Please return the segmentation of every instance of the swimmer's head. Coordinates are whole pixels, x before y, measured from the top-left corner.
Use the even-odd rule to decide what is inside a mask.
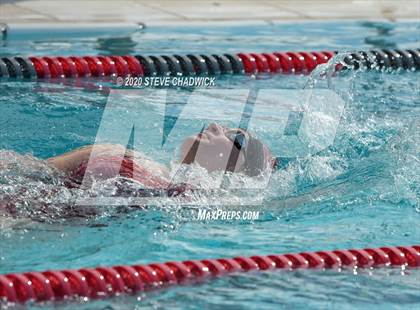
[[[205,168],[210,172],[218,170],[224,170],[232,172],[241,172],[249,176],[256,176],[260,174],[268,168],[272,168],[275,161],[268,147],[246,130],[238,128],[228,128],[212,122],[208,127],[204,129],[199,133],[185,139],[181,146],[180,158],[183,163],[190,164],[194,162]]]

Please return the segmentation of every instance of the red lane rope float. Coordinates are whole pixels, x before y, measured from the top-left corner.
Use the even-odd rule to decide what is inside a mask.
[[[104,70],[102,62],[96,57],[90,56],[84,56],[83,59],[87,62],[91,75],[95,77],[99,77],[104,76]]]
[[[28,301],[51,301],[74,297],[102,298],[123,293],[134,293],[146,290],[219,276],[237,272],[260,271],[275,269],[285,269],[289,270],[302,269],[342,268],[340,267],[362,268],[396,266],[403,267],[420,267],[420,245],[404,246],[358,249],[310,252],[276,255],[210,259],[191,261],[158,263],[143,265],[85,268],[77,270],[68,270],[19,273],[0,275],[0,301],[14,303],[24,303]]]
[[[303,57],[297,53],[293,52],[287,52],[286,54],[291,58],[295,72],[298,73],[306,72],[306,66]]]
[[[264,56],[267,60],[270,72],[277,73],[282,71],[282,69],[279,57],[273,54],[269,54],[265,53],[261,55]]]
[[[262,54],[260,54],[252,53],[251,56],[254,57],[256,61],[257,67],[259,73],[265,73],[270,72],[269,64],[268,63],[268,59]]]
[[[123,57],[119,56],[110,56],[110,58],[114,61],[116,69],[117,69],[117,75],[120,76],[126,76],[130,74],[129,67],[128,63],[127,62]]]
[[[242,53],[237,54],[237,56],[242,60],[244,67],[245,72],[249,74],[256,74],[258,71],[257,63],[255,57],[251,56],[253,55]]]
[[[181,76],[232,74],[287,73],[308,74],[319,65],[327,62],[337,53],[332,51],[304,52],[247,53],[216,55],[160,55],[144,56],[140,55],[130,56],[83,56],[61,57],[4,57],[0,59],[0,77],[11,78],[34,78],[95,77],[129,76],[146,76],[164,75]],[[336,65],[336,70],[347,68],[359,69],[360,67],[393,70],[403,69],[408,70],[420,70],[420,50],[386,50],[363,51],[348,53],[346,57]]]
[[[69,57],[70,60],[73,61],[76,67],[76,69],[78,77],[87,77],[91,76],[91,72],[89,70],[89,66],[85,59],[84,59],[80,57]]]
[[[97,56],[98,60],[100,61],[103,66],[103,71],[105,76],[115,76],[117,73],[117,71],[115,63],[110,57],[104,56]]]
[[[122,56],[123,58],[127,63],[130,74],[134,75],[135,76],[143,76],[144,74],[143,66],[141,64],[134,56]]]
[[[64,77],[62,65],[56,57],[41,57],[47,62],[47,66],[48,65],[51,78],[59,78]]]
[[[29,60],[32,61],[33,64],[38,78],[49,78],[51,77],[50,72],[50,70],[47,62],[41,58],[35,57],[29,57]]]
[[[69,59],[71,58],[61,57],[57,57],[57,59],[60,63],[61,64],[64,76],[69,78],[76,77],[77,75],[77,70],[76,65],[73,60]]]
[[[319,64],[316,56],[310,53],[305,52],[300,52],[299,55],[301,55],[302,58],[303,56],[303,60],[305,63],[307,71],[310,72]]]
[[[292,58],[288,55],[285,53],[277,52],[272,53],[279,58],[281,64],[282,70],[282,72],[286,73],[290,73],[295,71],[292,61]]]

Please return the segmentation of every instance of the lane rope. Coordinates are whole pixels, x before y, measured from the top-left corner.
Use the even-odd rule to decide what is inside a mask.
[[[289,52],[255,53],[221,54],[204,55],[200,54],[176,55],[94,56],[58,56],[6,57],[0,58],[0,78],[36,79],[53,78],[68,78],[128,76],[186,76],[232,74],[262,74],[266,73],[279,74],[308,74],[319,65],[327,62],[338,52],[326,51],[317,52]],[[420,49],[399,50],[378,49],[376,50],[355,52],[347,55],[337,69],[350,68],[358,69],[364,67],[368,69],[405,70],[414,71],[420,69]]]
[[[411,246],[403,246],[359,249],[307,252],[277,255],[258,256],[215,259],[193,260],[178,262],[155,263],[143,265],[85,268],[74,270],[52,270],[41,272],[29,272],[0,275],[0,301],[14,303],[52,301],[75,297],[85,297],[97,299],[118,295],[125,293],[130,294],[178,284],[203,280],[218,276],[223,276],[233,273],[279,269],[293,270],[298,269],[336,269],[344,267],[353,268],[393,267],[408,268],[420,267],[420,244]]]

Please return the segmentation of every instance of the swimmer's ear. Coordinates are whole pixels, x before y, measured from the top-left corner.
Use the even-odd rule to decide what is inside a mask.
[[[240,152],[236,147],[233,147],[229,156],[227,166],[225,171],[234,172],[239,158]]]
[[[250,134],[249,143],[247,149],[246,157],[246,161],[244,165],[244,171],[247,175],[252,177],[260,175],[264,170],[265,166],[264,145],[258,139],[254,138]]]

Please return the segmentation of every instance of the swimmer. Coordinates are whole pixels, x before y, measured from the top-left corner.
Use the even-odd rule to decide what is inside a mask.
[[[184,164],[191,164],[195,163],[204,168],[209,172],[218,171],[228,171],[234,173],[240,173],[252,177],[258,176],[268,169],[274,168],[276,161],[268,147],[254,136],[244,129],[224,127],[216,123],[212,123],[199,133],[185,139],[180,148],[180,162]],[[107,144],[86,146],[55,157],[50,158],[46,161],[51,165],[67,174],[71,181],[71,186],[77,187],[83,183],[86,176],[99,179],[107,179],[119,176],[139,182],[147,188],[158,189],[173,189],[170,179],[170,173],[168,168],[143,156],[138,152],[127,149],[121,145]]]
[[[55,157],[49,158],[44,162],[28,156],[21,156],[17,159],[5,150],[2,161],[0,155],[0,171],[6,173],[5,181],[9,179],[7,173],[11,173],[11,182],[18,181],[12,172],[20,162],[26,162],[34,165],[35,170],[27,172],[25,176],[30,187],[25,184],[14,184],[15,188],[12,192],[6,188],[0,195],[0,218],[24,218],[29,217],[39,221],[41,217],[49,220],[53,218],[83,218],[96,215],[99,211],[95,208],[79,208],[72,204],[68,204],[67,198],[54,204],[58,197],[76,195],[83,195],[84,185],[89,189],[90,182],[97,180],[116,180],[113,187],[111,183],[112,195],[119,197],[169,197],[180,196],[196,190],[193,185],[184,183],[177,183],[171,180],[171,176],[169,168],[148,158],[141,153],[116,144],[96,144],[82,147]],[[186,138],[179,147],[179,163],[187,165],[199,165],[210,173],[216,171],[227,172],[253,177],[261,175],[266,171],[275,168],[276,161],[269,149],[266,145],[246,130],[226,127],[213,123],[197,134]],[[36,178],[42,175],[44,180],[38,183]],[[12,159],[9,163],[7,158]],[[42,169],[42,173],[37,170]]]

